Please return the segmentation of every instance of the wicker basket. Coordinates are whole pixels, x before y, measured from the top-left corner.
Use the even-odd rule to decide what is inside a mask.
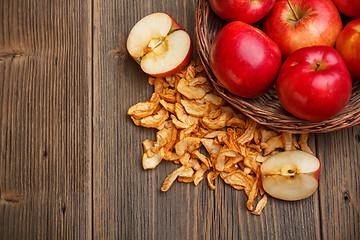
[[[219,30],[227,23],[215,15],[211,8],[208,0],[199,0],[196,13],[196,35],[198,47],[198,53],[212,83],[221,96],[225,99],[232,105],[257,122],[278,131],[285,131],[295,133],[328,132],[356,125],[360,122],[360,81],[353,81],[353,88],[352,95],[348,104],[342,112],[328,120],[316,122],[303,120],[295,117],[284,110],[280,103],[276,94],[275,88],[270,89],[265,95],[255,99],[247,99],[236,96],[227,91],[217,80],[212,71],[209,64],[209,50],[213,39]]]

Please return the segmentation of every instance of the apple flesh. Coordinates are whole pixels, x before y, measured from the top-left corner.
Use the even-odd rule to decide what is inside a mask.
[[[348,23],[340,33],[336,41],[336,48],[337,50],[343,58],[350,73],[352,77],[357,78],[355,79],[360,80],[360,18]],[[360,1],[359,2],[360,5]]]
[[[360,1],[358,0],[332,0],[336,6],[339,11],[343,14],[350,17],[355,18],[359,18],[360,16]]]
[[[215,14],[221,18],[227,21],[241,21],[250,24],[257,22],[263,18],[267,14],[268,14],[274,5],[276,0],[256,0],[252,1],[246,0],[221,0],[223,1],[215,0],[210,0],[210,5]]]
[[[318,177],[319,179],[321,165],[319,160],[314,155],[298,150],[294,150],[292,151],[285,151],[274,155],[268,158],[261,166],[262,182],[264,190],[270,195],[281,200],[294,201],[306,198],[312,195],[318,189]]]
[[[352,89],[352,84],[351,77],[343,60],[338,52],[334,48],[327,46],[313,46],[300,49],[295,52],[288,57],[281,66],[279,74],[276,81],[276,91],[281,104],[286,110],[299,118],[312,121],[322,121],[338,114],[347,104],[350,98]]]
[[[129,53],[140,65],[144,72],[155,77],[163,77],[171,75],[177,72],[187,65],[191,58],[192,50],[192,42],[189,35],[169,14],[158,12],[146,16],[136,23],[128,35],[127,44],[127,49]]]
[[[274,82],[281,64],[281,54],[277,45],[264,33],[260,30],[248,24],[238,21],[233,21],[222,28],[215,37],[210,49],[210,65],[213,72],[217,79],[232,93],[239,96],[247,98],[253,98],[261,96],[270,89]]]
[[[272,10],[264,19],[264,32],[278,44],[284,59],[298,49],[309,46],[322,45],[334,46],[336,39],[342,28],[342,23],[340,14],[331,0],[277,0]]]

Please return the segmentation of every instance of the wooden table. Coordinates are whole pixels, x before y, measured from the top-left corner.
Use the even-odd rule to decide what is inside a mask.
[[[187,29],[195,43],[194,19],[197,0],[82,0],[0,0],[0,239],[222,239],[360,239],[360,127],[358,126],[330,133],[311,135],[310,145],[322,162],[322,170],[319,190],[307,199],[295,202],[286,202],[271,198],[261,216],[253,216],[245,207],[246,197],[242,191],[237,191],[217,179],[215,191],[211,191],[204,180],[196,187],[192,184],[175,183],[167,193],[161,193],[160,188],[165,177],[176,167],[172,163],[161,163],[155,170],[142,171],[141,160],[143,149],[141,144],[147,137],[154,140],[156,131],[135,126],[126,114],[128,108],[137,102],[149,99],[153,89],[147,83],[147,77],[129,56],[125,46],[128,33],[134,24],[145,15],[157,11],[167,12]]]

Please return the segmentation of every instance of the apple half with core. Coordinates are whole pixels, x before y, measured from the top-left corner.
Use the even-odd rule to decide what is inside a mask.
[[[270,195],[281,200],[294,201],[306,198],[312,195],[318,189],[318,180],[320,173],[321,165],[319,159],[309,153],[298,150],[291,151],[285,151],[269,157],[261,166],[262,182],[264,190]]]
[[[322,45],[334,46],[336,39],[342,28],[342,23],[340,14],[331,0],[278,0],[269,14],[264,19],[264,24],[263,28],[265,33],[278,44],[284,59],[296,50],[307,46]]]
[[[276,0],[251,0],[253,1],[247,0],[210,0],[210,5],[215,14],[221,18],[227,21],[241,21],[250,24],[257,22],[270,12],[274,5]]]
[[[350,98],[352,90],[352,84],[351,77],[345,63],[340,55],[333,47],[325,46],[313,46],[303,48],[296,51],[287,58],[282,65],[276,81],[276,91],[281,104],[287,111],[299,118],[312,121],[321,121],[336,115],[345,108]]]
[[[357,78],[355,79],[360,80],[360,18],[348,23],[340,33],[336,41],[336,48],[337,50],[343,58],[352,77]],[[360,4],[360,0],[359,0],[359,4]]]
[[[247,98],[253,98],[261,96],[265,93],[272,87],[281,64],[281,55],[280,50],[274,41],[273,41],[260,30],[250,25],[240,21],[233,21],[222,28],[215,37],[210,48],[210,65],[213,72],[216,77],[224,86],[227,90],[236,95]]]
[[[336,6],[339,11],[345,15],[354,18],[359,18],[360,16],[360,1],[358,0],[332,0]]]
[[[171,75],[179,71],[188,64],[191,58],[192,50],[192,42],[188,33],[168,14],[162,12],[158,12],[146,16],[136,23],[130,32],[127,41],[127,49],[129,53],[140,65],[143,71],[148,74],[155,77],[163,77]]]

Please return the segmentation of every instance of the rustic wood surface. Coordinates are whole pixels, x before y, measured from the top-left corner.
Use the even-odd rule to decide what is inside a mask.
[[[217,190],[211,191],[204,180],[196,188],[193,184],[175,183],[166,194],[160,191],[163,180],[176,167],[170,163],[161,163],[156,169],[145,171],[141,167],[142,143],[146,138],[155,139],[155,131],[135,126],[126,114],[127,108],[140,101],[146,101],[151,96],[152,87],[147,84],[147,77],[129,56],[126,50],[126,38],[132,26],[143,16],[156,11],[164,11],[173,16],[190,34],[195,42],[194,19],[197,0],[109,0],[105,1],[95,0],[0,0],[0,239],[249,239],[360,239],[360,126],[329,133],[311,135],[310,144],[322,163],[319,191],[309,198],[295,203],[271,199],[261,216],[253,216],[245,207],[246,198],[244,192],[236,190],[216,179]]]

